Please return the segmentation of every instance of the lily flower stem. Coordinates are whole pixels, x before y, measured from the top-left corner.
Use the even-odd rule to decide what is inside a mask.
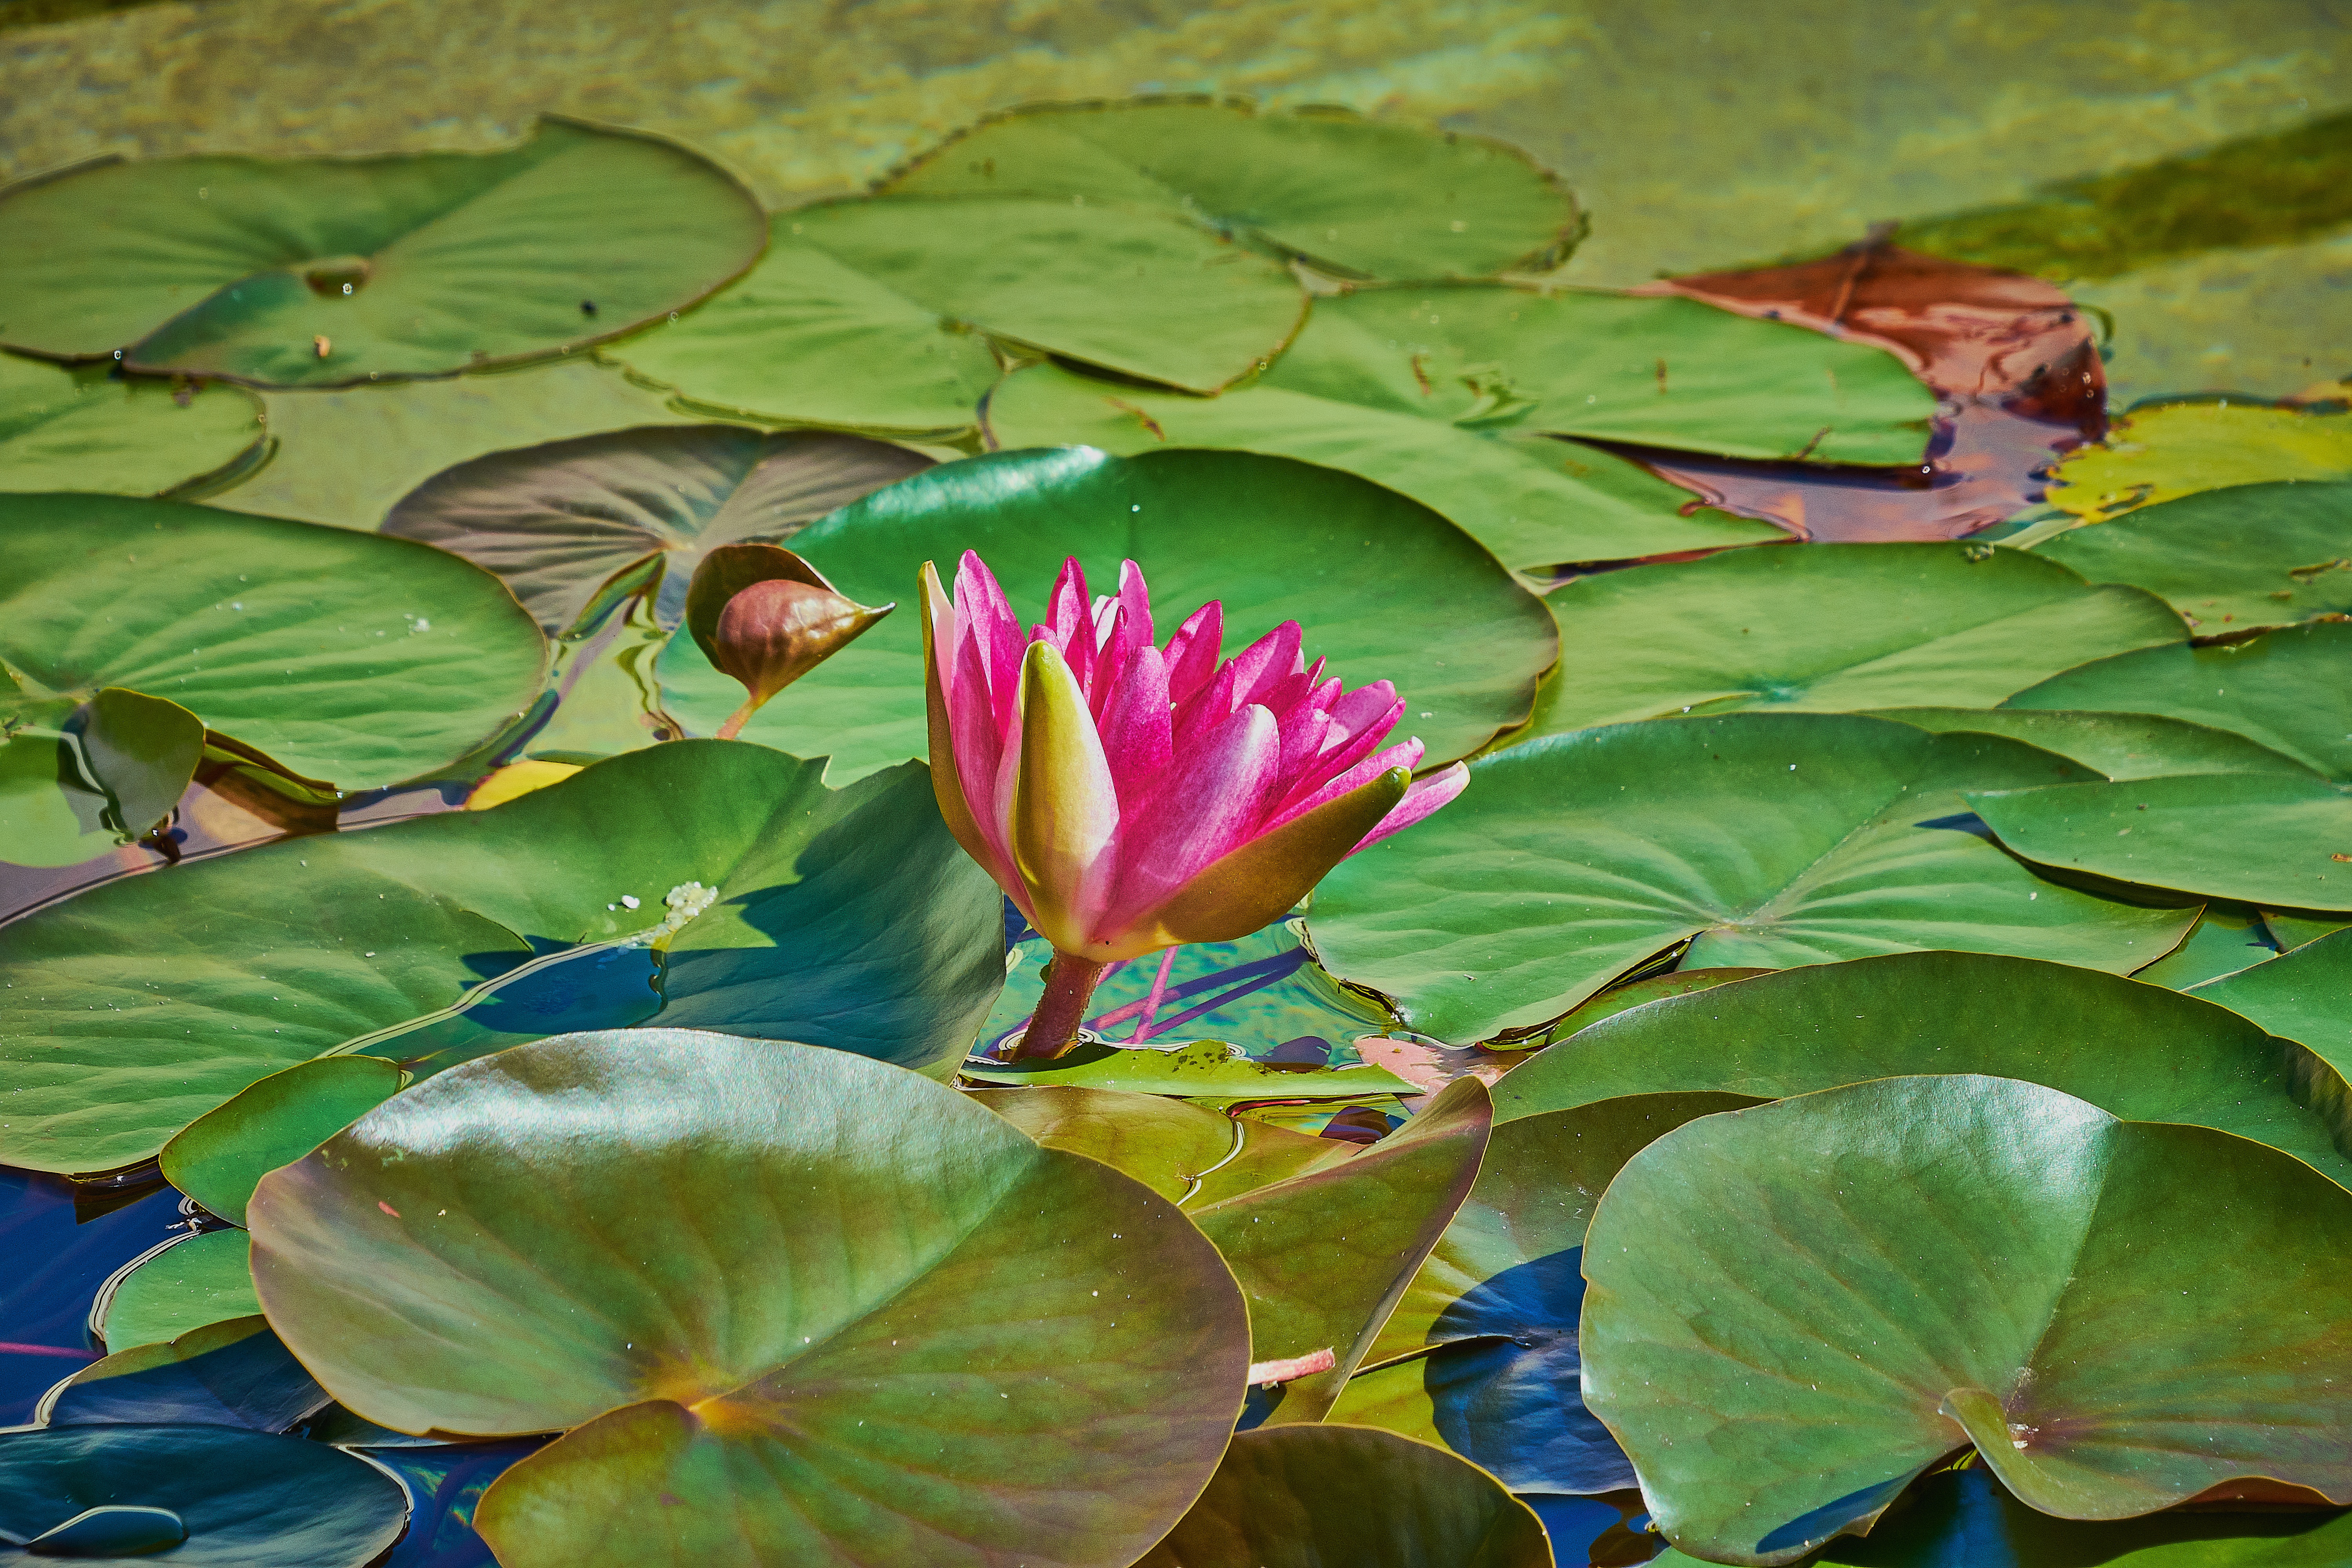
[[[1050,1058],[1061,1056],[1072,1047],[1097,984],[1108,964],[1086,960],[1057,950],[1047,970],[1044,993],[1014,1054],[1016,1058]]]
[[[715,733],[715,738],[724,740],[737,739],[743,726],[762,704],[762,698],[754,696],[744,702],[721,724]]]

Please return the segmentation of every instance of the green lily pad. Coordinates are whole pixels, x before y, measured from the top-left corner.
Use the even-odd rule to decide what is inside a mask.
[[[1732,967],[1678,969],[1609,988],[1591,997],[1527,1040],[1530,1047],[1562,1040],[1599,1021],[1655,1000],[1696,993],[1737,980],[1770,973],[1769,969]]]
[[[2303,483],[2288,481],[2232,487],[2138,510],[2112,524],[2070,530],[2042,544],[2035,552],[2068,565],[2093,582],[2131,584],[2158,595],[2208,636],[2228,629],[2291,624],[2352,611],[2352,482]]]
[[[48,712],[20,709],[15,724],[0,723],[0,860],[18,866],[46,868],[78,865],[115,849],[122,841],[108,819],[113,805],[87,765],[79,737],[44,720],[62,720],[72,712],[74,704],[41,704]]]
[[[173,1568],[365,1568],[391,1549],[407,1521],[408,1498],[398,1480],[382,1468],[329,1446],[217,1425],[110,1425],[19,1429],[0,1434],[0,1563],[36,1564],[58,1559],[25,1552],[20,1544],[96,1508],[160,1510],[178,1527],[142,1549],[166,1545]],[[98,1554],[102,1563],[123,1564],[150,1561],[134,1545],[130,1555]]]
[[[1969,802],[2011,852],[2041,865],[2197,896],[2352,912],[2352,787],[2320,779],[2219,773],[1969,795]]]
[[[779,1034],[921,1068],[952,1062],[968,1047],[1003,978],[1001,894],[947,834],[919,764],[833,791],[821,783],[821,766],[738,742],[677,742],[616,757],[490,811],[439,815],[342,835],[293,840],[97,889],[0,929],[0,957],[17,984],[0,992],[0,1163],[70,1172],[105,1171],[152,1156],[177,1131],[266,1076],[323,1054],[365,1050],[420,1073],[562,1029],[661,1020]],[[697,900],[696,883],[716,901],[671,930]]]
[[[2179,773],[2275,773],[2299,777],[2311,772],[2305,765],[2231,731],[2152,714],[2009,708],[1981,710],[1934,707],[1873,709],[1874,716],[1891,719],[1938,732],[1959,731],[2006,736],[2074,760],[2115,780],[2127,780]]]
[[[2128,1120],[2208,1126],[2276,1147],[2352,1185],[2352,1097],[2335,1068],[2210,1003],[2159,986],[2070,965],[1968,952],[1922,952],[1792,969],[1647,1005],[1604,1020],[1510,1072],[1496,1089],[1496,1117],[1505,1123],[1631,1095],[1716,1091],[1774,1100],[1873,1079],[1934,1073],[1974,1073],[2042,1083]]]
[[[0,342],[57,358],[100,358],[120,349],[128,366],[279,385],[343,385],[378,376],[435,375],[580,346],[691,303],[751,265],[765,242],[764,221],[751,195],[719,167],[667,140],[547,117],[520,145],[499,152],[286,161],[221,155],[90,163],[0,191],[0,219],[19,240],[0,261]]]
[[[1000,448],[1081,444],[1128,457],[1164,447],[1236,448],[1353,472],[1442,512],[1515,569],[1536,570],[1559,563],[1619,559],[1781,540],[1786,532],[1771,524],[1693,505],[1693,496],[1633,462],[1583,443],[1448,422],[1257,381],[1207,399],[1091,377],[1051,363],[1019,367],[997,386],[985,407],[988,431]],[[1318,331],[1311,318],[1301,341]]]
[[[2352,916],[2304,910],[2294,910],[2273,907],[2263,910],[2264,923],[2283,952],[2291,951],[2352,925]]]
[[[2076,1568],[2112,1563],[2122,1568],[2336,1568],[2352,1550],[2352,1514],[2308,1510],[2243,1512],[2170,1511],[2126,1521],[2084,1521],[2055,1518],[2020,1502],[1985,1468],[1974,1467],[1925,1477],[1864,1538],[1840,1538],[1812,1561],[1837,1568]],[[1651,1559],[1651,1568],[1696,1568],[1700,1561],[1670,1549]]]
[[[2057,673],[2113,654],[2183,641],[2178,619],[2153,595],[2125,586],[2092,587],[2066,568],[2009,550],[1976,554],[1951,543],[1830,544],[1727,552],[1695,562],[1642,566],[1576,579],[1547,596],[1561,631],[1561,668],[1539,695],[1530,736],[1638,719],[1758,708],[1815,712],[1909,707],[1989,707]]]
[[[1322,1421],[1473,1185],[1488,1140],[1492,1108],[1484,1084],[1473,1077],[1452,1082],[1403,1126],[1360,1151],[1343,1145],[1298,1174],[1188,1212],[1230,1267],[1249,1304],[1253,1361],[1288,1360],[1328,1349],[1335,1353],[1334,1368],[1282,1384],[1263,1420],[1266,1425]]]
[[[15,492],[72,489],[135,495],[198,493],[234,480],[268,455],[258,403],[244,390],[215,384],[183,384],[121,378],[111,364],[68,368],[0,352],[0,489]]]
[[[1330,1142],[1158,1095],[1068,1086],[1025,1089],[981,1089],[968,1095],[1046,1146],[1081,1153],[1110,1165],[1181,1205],[1206,1204],[1292,1176],[1336,1152]]]
[[[127,838],[145,836],[173,810],[191,781],[205,752],[205,726],[193,713],[179,704],[110,686],[99,691],[88,705],[80,740],[84,756],[112,801],[115,824]]]
[[[1094,1160],[1045,1148],[938,1083],[843,1052],[683,1029],[565,1036],[466,1064],[390,1100],[304,1161],[265,1176],[252,1206],[257,1278],[273,1326],[345,1406],[399,1431],[484,1435],[575,1428],[494,1482],[474,1522],[508,1566],[688,1558],[715,1565],[824,1560],[982,1564],[1017,1549],[1047,1562],[1129,1562],[1168,1530],[1210,1476],[1232,1428],[1248,1358],[1246,1312],[1217,1254],[1168,1202]]]
[[[80,1371],[45,1398],[36,1420],[49,1426],[105,1424],[218,1424],[280,1433],[328,1405],[328,1396],[257,1314],[202,1325],[169,1342],[146,1343],[109,1355]]]
[[[2322,623],[2264,633],[2242,642],[2214,646],[2149,648],[2096,661],[2033,686],[2005,701],[2006,708],[2091,710],[2158,714],[2243,735],[2338,782],[2352,783],[2352,623]]]
[[[2289,480],[2326,482],[2352,479],[2352,415],[2340,405],[2308,407],[2268,405],[2244,397],[2176,401],[2139,406],[2115,421],[2103,443],[2079,448],[2056,466],[2048,499],[2052,506],[2095,524],[2133,510],[2220,489]]]
[[[488,455],[439,473],[400,500],[384,519],[379,531],[438,546],[496,574],[551,637],[583,633],[631,593],[648,593],[665,626],[679,624],[693,570],[712,548],[749,541],[781,542],[813,520],[931,466],[929,459],[902,447],[839,434],[768,434],[731,425],[630,429]]]
[[[697,309],[607,351],[635,378],[675,394],[690,406],[775,423],[817,425],[901,434],[954,435],[976,425],[980,403],[999,374],[998,359],[985,336],[926,300],[910,297],[894,268],[867,265],[864,257],[830,255],[798,212],[772,217],[771,247],[751,271]]]
[[[1370,1352],[1330,1414],[1334,1420],[1380,1426],[1448,1448],[1490,1471],[1516,1492],[1588,1495],[1632,1488],[1634,1471],[1607,1430],[1583,1405],[1579,1384],[1578,1320],[1585,1287],[1580,1269],[1588,1220],[1601,1193],[1632,1153],[1688,1120],[1756,1103],[1751,1097],[1713,1093],[1638,1095],[1497,1125],[1475,1187],[1408,1288]]]
[[[1474,762],[1465,795],[1426,823],[1345,861],[1318,888],[1308,922],[1321,957],[1335,974],[1391,996],[1411,1028],[1459,1043],[1539,1025],[1562,1015],[1648,958],[1686,940],[1690,967],[1781,967],[1929,947],[2005,952],[2127,973],[2170,951],[2195,922],[2195,910],[2139,909],[2040,879],[1987,840],[1960,797],[1965,789],[2083,777],[2074,763],[1997,736],[1943,735],[1857,715],[1747,713],[1622,725],[1545,738]]]
[[[1059,1086],[1222,1101],[1351,1098],[1370,1094],[1418,1094],[1415,1085],[1381,1068],[1366,1065],[1337,1067],[1250,1058],[1237,1045],[1217,1040],[1198,1040],[1165,1047],[1082,1043],[1059,1058],[996,1061],[974,1057],[962,1064],[961,1076],[977,1082],[1008,1086]]]
[[[489,453],[607,431],[704,422],[709,417],[675,413],[660,395],[632,384],[618,370],[582,355],[507,370],[433,381],[387,381],[339,389],[273,391],[261,395],[276,450],[254,476],[205,500],[225,510],[373,531],[400,498],[444,469]]]
[[[102,1289],[93,1314],[93,1329],[114,1352],[172,1341],[192,1331],[260,1312],[248,1268],[247,1233],[233,1229],[200,1233],[165,1246],[142,1258]]]
[[[1539,1518],[1484,1471],[1437,1448],[1391,1434],[1340,1426],[1291,1426],[1238,1434],[1201,1498],[1164,1540],[1139,1560],[1135,1568],[1320,1568],[1343,1563],[1354,1568],[1552,1568],[1553,1552]]]
[[[2195,928],[2175,951],[2133,974],[2141,983],[2183,990],[2275,957],[2280,951],[2259,910],[2248,905],[2217,900],[2208,902]]]
[[[1122,557],[1137,560],[1152,588],[1155,615],[1167,628],[1210,599],[1223,600],[1229,654],[1289,618],[1301,622],[1307,658],[1328,657],[1329,672],[1352,687],[1388,678],[1408,702],[1397,733],[1422,737],[1430,767],[1468,753],[1526,718],[1537,678],[1556,658],[1556,635],[1542,606],[1478,545],[1426,508],[1354,477],[1282,459],[1221,452],[1169,452],[1126,459],[1084,450],[1000,454],[948,464],[898,483],[802,530],[792,546],[857,603],[905,601],[927,560],[948,571],[965,549],[977,550],[1003,585],[1015,613],[1035,622],[1064,559],[1076,554],[1094,584],[1114,584]],[[882,622],[755,714],[743,736],[831,756],[836,782],[928,751],[919,616],[900,613]],[[667,709],[695,731],[713,730],[741,702],[741,686],[713,669],[689,637],[673,637],[657,666]]]
[[[546,669],[546,644],[494,577],[436,550],[170,501],[58,494],[0,498],[0,548],[11,563],[0,603],[0,658],[31,700],[85,700],[111,686],[168,700],[297,773],[361,789],[412,778],[458,759],[536,697]]]
[[[1338,276],[1403,278],[1483,277],[1513,268],[1544,271],[1562,262],[1580,233],[1575,200],[1557,179],[1517,149],[1491,140],[1370,121],[1342,110],[1260,113],[1245,103],[1192,97],[1028,107],[990,117],[897,171],[881,188],[890,195],[1027,196],[1159,209],[1255,242]]]
[[[378,1056],[320,1057],[261,1079],[182,1130],[165,1144],[159,1159],[166,1179],[213,1214],[240,1226],[255,1184],[266,1172],[300,1158],[399,1089],[404,1075],[397,1065]]]
[[[1783,1563],[1872,1522],[1919,1472],[1965,1444],[2022,1501],[2066,1519],[2118,1519],[2148,1512],[2246,1477],[2352,1498],[2352,1459],[2336,1436],[2352,1412],[2352,1310],[2336,1283],[2352,1232],[2352,1195],[2290,1155],[2210,1128],[2123,1121],[2053,1089],[2008,1079],[1957,1075],[1856,1084],[1688,1123],[1632,1157],[1601,1200],[1587,1236],[1582,1340],[1584,1395],[1631,1454],[1658,1526],[1679,1550],[1718,1563]]]
[[[2239,1014],[2275,1036],[2300,1043],[2344,1075],[2352,1076],[2352,932],[2340,930],[2263,962],[2191,987],[2188,994]]]

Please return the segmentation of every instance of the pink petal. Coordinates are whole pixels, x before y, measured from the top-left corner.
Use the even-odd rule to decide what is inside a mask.
[[[1106,682],[1107,700],[1099,723],[1104,748],[1121,803],[1137,802],[1170,762],[1171,752],[1171,715],[1167,698],[1167,678],[1163,656],[1147,641],[1135,650],[1114,683]]]
[[[1286,621],[1235,656],[1228,667],[1234,669],[1238,695],[1236,704],[1265,701],[1265,694],[1276,689],[1285,679],[1304,671],[1301,658],[1302,632],[1297,621]]]
[[[1097,651],[1090,602],[1084,574],[1075,555],[1066,559],[1049,595],[1046,620],[1040,624],[1038,640],[1049,640],[1065,659],[1082,693],[1088,688]]]
[[[1156,638],[1149,593],[1144,575],[1139,565],[1131,559],[1121,562],[1118,597],[1125,612],[1127,627],[1130,636],[1144,643],[1154,643]]]
[[[995,579],[975,552],[967,551],[959,565],[955,585],[956,619],[961,637],[971,640],[981,653],[982,689],[986,692],[1000,733],[1010,721],[1016,699],[1018,674],[1024,639],[1019,622]],[[958,669],[963,668],[959,650]]]
[[[1317,806],[1358,787],[1391,769],[1401,767],[1410,773],[1420,763],[1423,751],[1422,742],[1414,737],[1357,763],[1306,794],[1281,800],[1268,815],[1263,831],[1269,831]]]
[[[1469,780],[1466,764],[1457,762],[1452,766],[1413,783],[1403,798],[1350,853],[1355,853],[1421,821],[1460,795]]]
[[[1251,704],[1231,717],[1201,746],[1188,752],[1180,749],[1156,788],[1130,812],[1123,812],[1112,900],[1096,934],[1108,939],[1139,921],[1184,886],[1200,869],[1256,835],[1279,756],[1279,737],[1274,719],[1265,708]]]
[[[1355,777],[1359,783],[1372,775],[1361,773],[1359,764],[1382,742],[1404,710],[1402,699],[1395,699],[1351,734],[1340,714],[1330,715],[1322,751],[1285,772],[1285,792],[1272,814],[1286,819],[1294,813],[1294,807],[1309,796],[1326,799],[1325,785],[1339,776]],[[1360,708],[1349,716],[1362,719]]]
[[[1204,687],[1217,669],[1223,630],[1222,601],[1211,601],[1189,616],[1171,638],[1165,650],[1171,701],[1181,705]]]

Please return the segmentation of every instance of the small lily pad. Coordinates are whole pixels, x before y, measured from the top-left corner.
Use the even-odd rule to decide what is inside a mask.
[[[1331,1142],[1162,1096],[1062,1085],[1023,1089],[999,1088],[970,1090],[968,1095],[1046,1146],[1085,1154],[1127,1173],[1182,1205],[1202,1205],[1292,1176],[1336,1153]]]
[[[257,1314],[262,1310],[252,1287],[246,1232],[229,1229],[198,1233],[157,1250],[139,1260],[101,1290],[92,1315],[94,1331],[113,1352],[167,1342],[200,1328]]]
[[[39,1420],[49,1426],[101,1424],[225,1424],[268,1433],[283,1432],[328,1404],[330,1398],[257,1314],[199,1326],[169,1342],[152,1342],[115,1352],[79,1372],[44,1400]]]
[[[182,1131],[166,1143],[159,1158],[166,1179],[217,1216],[241,1226],[254,1186],[267,1172],[299,1159],[397,1091],[405,1077],[397,1064],[378,1056],[355,1055],[320,1058],[261,1079]]]
[[[181,384],[122,377],[112,364],[68,367],[0,352],[0,489],[21,491],[71,489],[134,495],[201,494],[234,481],[266,459],[268,450],[258,401],[243,389],[210,383]]]
[[[1059,1058],[1013,1059],[968,1058],[960,1071],[976,1082],[1012,1086],[1068,1086],[1216,1101],[1346,1098],[1380,1093],[1412,1095],[1420,1092],[1412,1083],[1381,1068],[1364,1065],[1339,1068],[1249,1058],[1238,1046],[1218,1040],[1201,1040],[1165,1046],[1118,1046],[1099,1042],[1082,1043]]]

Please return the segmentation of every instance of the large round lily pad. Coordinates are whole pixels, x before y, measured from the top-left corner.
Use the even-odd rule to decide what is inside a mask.
[[[1246,103],[1202,98],[1028,107],[992,117],[919,157],[884,184],[888,194],[1017,195],[1160,209],[1254,241],[1342,276],[1402,278],[1483,277],[1517,265],[1538,270],[1559,264],[1576,237],[1578,213],[1569,191],[1517,149],[1483,138],[1430,132],[1323,109],[1306,113],[1256,112]]]
[[[766,240],[764,220],[751,195],[723,171],[683,147],[654,137],[549,117],[518,147],[488,153],[439,153],[286,162],[226,154],[88,164],[0,191],[0,221],[16,239],[0,260],[0,342],[58,358],[98,358],[121,349],[128,365],[280,385],[340,385],[383,376],[439,374],[581,345],[693,302],[751,264]]]
[[[2196,1123],[2271,1144],[2352,1186],[2352,1090],[2326,1061],[2217,1005],[2163,987],[2072,965],[1969,952],[1918,952],[1791,969],[1643,1005],[1599,1022],[1509,1073],[1495,1090],[1498,1119],[1509,1121],[1635,1094],[1721,1092],[1773,1100],[1876,1078],[1937,1073],[1973,1073],[2039,1082],[2129,1120]]]
[[[104,1425],[0,1432],[0,1563],[36,1564],[75,1556],[115,1565],[165,1561],[178,1568],[365,1568],[398,1540],[407,1515],[407,1497],[399,1482],[376,1466],[325,1445],[220,1425]],[[20,1545],[94,1510],[162,1510],[143,1536],[118,1536],[129,1548],[121,1554],[89,1550],[30,1554]]]
[[[1556,658],[1556,635],[1540,603],[1475,542],[1427,508],[1347,474],[1248,454],[1183,451],[1122,458],[1083,449],[1003,454],[944,465],[895,485],[801,531],[791,546],[858,603],[905,601],[927,560],[948,571],[966,548],[979,552],[1025,622],[1037,621],[1063,560],[1076,554],[1092,583],[1115,584],[1122,558],[1135,559],[1148,576],[1156,619],[1167,628],[1212,598],[1223,601],[1228,655],[1289,618],[1302,624],[1307,658],[1323,658],[1349,687],[1390,679],[1408,704],[1396,734],[1422,737],[1430,766],[1466,754],[1526,717],[1537,678]],[[743,733],[810,754],[831,753],[836,781],[927,752],[919,617],[903,613],[883,621],[758,712]],[[740,685],[713,670],[689,637],[674,637],[658,667],[668,710],[695,730],[712,729],[742,700]]]
[[[902,447],[844,435],[769,434],[731,425],[630,429],[488,455],[443,471],[401,499],[381,523],[381,532],[437,545],[496,573],[551,637],[585,627],[630,592],[651,592],[664,626],[682,621],[687,588],[701,558],[718,546],[751,541],[780,542],[811,521],[932,465],[929,458]]]
[[[1625,724],[1545,738],[1475,762],[1465,795],[1424,824],[1345,861],[1318,889],[1308,925],[1331,972],[1391,995],[1412,1028],[1460,1043],[1555,1018],[1646,958],[1688,940],[1687,966],[1777,967],[1933,947],[2005,952],[2126,973],[2160,957],[2193,926],[2197,911],[2128,906],[2040,879],[1987,840],[1959,792],[2007,780],[2021,785],[2084,776],[2063,759],[1996,736],[1942,735],[1859,715],[1748,713]]]
[[[0,488],[9,491],[80,490],[138,495],[205,491],[233,481],[268,455],[259,406],[251,393],[215,384],[172,384],[157,381],[122,378],[110,364],[72,368],[0,353]]]
[[[2352,612],[2352,482],[2302,483],[2287,481],[2228,488],[2135,510],[2116,524],[2070,530],[2041,544],[2036,553],[2063,563],[2094,582],[2130,584],[2159,595],[2207,635],[2242,627],[2284,625]]]
[[[298,773],[355,788],[386,784],[426,773],[461,757],[537,697],[548,660],[544,640],[493,576],[443,552],[416,545],[169,501],[51,493],[0,498],[0,550],[10,564],[0,595],[0,660],[28,699],[85,700],[113,686],[168,700]]]
[[[948,836],[919,764],[833,791],[816,765],[740,742],[677,742],[614,758],[488,812],[451,814],[276,846],[100,888],[0,930],[0,957],[17,984],[0,992],[0,1089],[10,1109],[0,1132],[0,1163],[68,1172],[102,1171],[152,1156],[174,1132],[257,1079],[326,1052],[363,1048],[420,1073],[551,1033],[649,1019],[782,1035],[924,1068],[961,1056],[1003,980],[1001,895]]]
[[[1577,1325],[1585,1286],[1580,1268],[1588,1221],[1603,1190],[1632,1153],[1689,1119],[1756,1103],[1748,1097],[1705,1092],[1633,1096],[1497,1125],[1475,1186],[1413,1279],[1373,1346],[1330,1414],[1333,1420],[1380,1426],[1447,1447],[1489,1470],[1517,1493],[1587,1495],[1634,1486],[1633,1468],[1607,1429],[1583,1406]]]
[[[1562,630],[1561,670],[1539,697],[1531,734],[1551,733],[1636,719],[1751,708],[1828,711],[1907,707],[1989,707],[2054,674],[2112,654],[2184,641],[2178,619],[2154,595],[2121,586],[2092,587],[2066,568],[2009,550],[1976,555],[1956,543],[1883,543],[1728,551],[1696,562],[1636,567],[1575,579],[1546,598]]]
[[[1717,1563],[1780,1564],[1872,1521],[1920,1471],[1965,1444],[2019,1498],[2041,1511],[2075,1519],[2126,1519],[2254,1477],[2352,1500],[2352,1459],[2337,1437],[2352,1412],[2352,1309],[2340,1287],[2340,1259],[2352,1242],[2352,1195],[2287,1154],[2209,1128],[2121,1121],[2056,1090],[1999,1078],[1885,1079],[1692,1121],[1634,1154],[1605,1194],[1587,1234],[1582,1339],[1585,1397],[1630,1452],[1658,1524],[1678,1549]]]
[[[1209,1485],[1189,1512],[1135,1568],[1323,1568],[1342,1563],[1355,1568],[1551,1568],[1554,1555],[1539,1519],[1489,1474],[1437,1448],[1385,1432],[1339,1426],[1291,1426],[1237,1434]]]
[[[274,1327],[343,1405],[394,1429],[488,1435],[575,1428],[499,1478],[475,1521],[509,1568],[601,1560],[692,1560],[719,1568],[787,1561],[1129,1562],[1166,1532],[1214,1469],[1240,1401],[1248,1352],[1245,1309],[1217,1253],[1168,1201],[1097,1162],[1041,1146],[951,1090],[879,1062],[784,1042],[664,1028],[563,1037],[466,1064],[386,1103],[304,1161],[265,1177],[252,1205],[257,1278]]]

